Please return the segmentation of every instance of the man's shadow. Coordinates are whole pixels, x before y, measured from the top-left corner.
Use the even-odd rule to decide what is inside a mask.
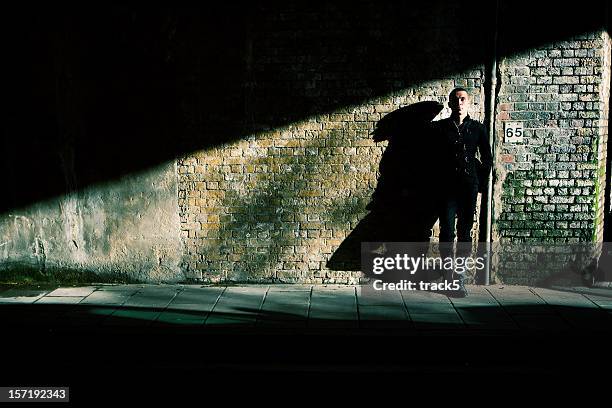
[[[438,170],[436,148],[431,128],[431,121],[443,110],[443,105],[437,102],[429,101],[412,104],[392,112],[381,118],[372,134],[375,142],[390,141],[380,161],[378,182],[370,203],[365,207],[370,211],[340,245],[327,262],[327,267],[332,270],[361,270],[361,242],[429,242],[432,228],[438,217],[438,191],[437,186]]]

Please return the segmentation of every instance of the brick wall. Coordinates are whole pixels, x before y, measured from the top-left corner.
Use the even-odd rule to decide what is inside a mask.
[[[437,3],[421,9],[364,2],[353,8],[334,6],[316,10],[289,4],[280,8],[257,7],[242,20],[244,37],[233,52],[244,57],[242,70],[243,88],[229,84],[223,99],[236,110],[226,118],[242,137],[187,154],[178,161],[181,232],[185,247],[183,267],[188,278],[210,281],[356,282],[359,272],[327,270],[326,262],[366,213],[365,207],[376,184],[378,162],[386,144],[374,144],[369,135],[376,122],[387,113],[416,101],[435,100],[445,103],[449,90],[456,86],[469,87],[474,96],[473,117],[484,120],[485,73],[490,44],[486,8],[476,10],[467,24],[460,8]],[[601,31],[575,34],[559,40],[560,34],[531,32],[518,47],[509,26],[498,26],[500,40],[499,81],[496,98],[496,155],[493,240],[499,242],[588,242],[602,237],[609,80],[609,40]],[[206,123],[218,121],[204,107],[201,83],[206,81],[201,72],[185,64],[183,74],[197,90],[186,88],[182,105],[184,117],[192,119],[189,137],[214,137],[220,131]],[[534,282],[551,272],[526,269],[493,275],[499,281]],[[510,120],[524,122],[525,142],[517,145],[503,143],[503,123]]]
[[[210,281],[356,282],[360,274],[354,271],[331,271],[324,266],[329,258],[367,212],[365,208],[376,185],[378,165],[386,143],[373,143],[370,133],[377,121],[391,111],[418,101],[436,100],[446,104],[448,92],[458,85],[473,90],[475,118],[481,118],[483,67],[478,64],[483,47],[473,47],[480,41],[475,30],[461,30],[471,42],[459,43],[459,7],[436,5],[430,10],[365,2],[355,6],[311,10],[290,5],[280,10],[257,9],[251,17],[245,46],[247,89],[242,97],[245,127],[253,130],[240,139],[186,155],[179,160],[179,201],[182,235],[185,246],[184,265],[188,277]],[[196,117],[202,108],[196,103],[185,103],[185,116]],[[207,133],[206,124],[195,124],[196,132]],[[188,75],[198,77],[199,71]],[[296,118],[295,111],[304,113]]]
[[[495,133],[494,240],[498,242],[584,242],[602,239],[610,72],[610,41],[601,22],[609,13],[603,0],[592,0],[572,9],[524,0],[460,4],[434,0],[421,4],[364,0],[323,5],[291,0],[283,2],[215,3],[200,7],[149,8],[112,7],[92,13],[83,9],[7,9],[7,68],[3,167],[9,193],[0,204],[0,271],[24,265],[35,272],[79,275],[161,282],[195,279],[209,281],[355,282],[361,274],[349,268],[327,269],[327,262],[367,213],[366,206],[376,184],[379,161],[386,145],[373,143],[369,132],[385,114],[415,102],[433,100],[445,103],[449,90],[459,85],[470,89],[474,100],[472,116],[485,120],[495,28],[498,40],[498,88],[494,93]],[[500,282],[536,282],[549,272],[526,269],[494,276]],[[526,136],[522,144],[503,143],[503,125],[509,120],[523,122]],[[23,166],[23,152],[27,152],[28,166]],[[497,25],[494,5],[500,4]]]
[[[497,159],[495,192],[494,241],[505,243],[579,243],[601,241],[603,234],[604,201],[608,108],[610,76],[610,40],[606,32],[593,32],[544,45],[519,54],[506,57],[500,63],[501,83],[497,108]],[[508,269],[498,280],[513,282],[534,283],[553,273],[555,269],[533,271],[526,262],[520,268]],[[523,144],[504,143],[504,123],[508,121],[521,121],[525,128]]]
[[[379,99],[367,104],[342,109],[282,128],[252,136],[240,142],[185,157],[179,163],[179,203],[181,210],[183,237],[186,246],[185,265],[197,277],[201,275],[207,279],[303,281],[319,282],[355,280],[360,274],[326,271],[325,262],[366,213],[365,207],[376,184],[377,172],[384,144],[376,145],[369,134],[377,120],[387,112],[420,100],[445,99],[434,93],[436,89],[443,94],[448,87],[466,80],[444,80],[444,85]],[[474,80],[479,81],[480,71],[474,71]]]

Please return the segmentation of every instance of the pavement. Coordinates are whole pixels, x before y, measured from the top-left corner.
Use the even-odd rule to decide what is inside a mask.
[[[518,286],[468,286],[469,297],[453,298],[426,291],[377,291],[357,286],[331,285],[246,285],[224,286],[188,285],[139,285],[94,285],[78,287],[3,286],[0,290],[0,317],[4,354],[2,373],[13,383],[46,382],[70,384],[84,397],[112,379],[116,391],[145,378],[147,386],[206,381],[217,386],[221,378],[248,379],[249,384],[276,379],[300,378],[319,379],[338,375],[363,381],[384,375],[403,375],[421,380],[442,375],[496,377],[572,375],[612,361],[612,289],[579,287],[545,288]]]
[[[205,331],[209,329],[247,331],[261,333],[280,331],[306,332],[341,331],[354,333],[392,330],[405,335],[473,333],[504,334],[523,334],[533,332],[612,333],[612,289],[579,287],[553,289],[521,286],[468,286],[469,297],[463,298],[450,298],[441,294],[425,291],[374,291],[370,288],[339,285],[251,285],[229,286],[177,285],[93,285],[81,287],[38,288],[34,287],[4,287],[0,292],[0,322],[5,329],[48,330],[59,332],[104,332],[122,328],[128,331],[179,329]]]

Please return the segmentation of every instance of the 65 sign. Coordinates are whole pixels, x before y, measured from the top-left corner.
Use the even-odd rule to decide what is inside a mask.
[[[504,122],[504,143],[522,143],[523,141],[524,130],[523,129],[523,122]]]

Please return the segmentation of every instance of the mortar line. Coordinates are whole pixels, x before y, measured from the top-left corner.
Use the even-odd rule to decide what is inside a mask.
[[[412,326],[416,325],[415,324],[411,314],[406,303],[406,300],[404,296],[403,291],[399,291],[400,296],[402,300],[402,303],[404,307],[404,309],[408,317],[409,322],[410,321]]]
[[[489,289],[490,288],[484,287],[485,291],[496,301],[499,307],[515,325],[516,325],[517,329],[521,330],[521,327],[518,322],[514,319],[512,315],[505,307],[495,296]]]
[[[310,319],[312,302],[312,298],[313,290],[314,286],[310,286],[308,302],[308,307],[306,319],[306,327],[309,328],[310,326]]]
[[[221,292],[217,297],[210,311],[202,323],[202,325],[205,325],[208,320],[216,307],[221,298],[224,294],[226,291],[228,287],[226,285]]]
[[[180,289],[175,291],[174,295],[172,297],[166,304],[158,314],[155,319],[151,322],[151,325],[158,321],[159,317],[166,311],[168,307],[172,302],[178,295],[179,293],[183,291],[183,290],[181,287]]]
[[[582,296],[597,307],[600,311],[602,311],[606,312],[606,309],[605,309],[598,304],[587,296],[587,295],[583,293],[578,293]]]
[[[259,305],[254,325],[255,325],[256,328],[261,321],[261,312],[263,312],[263,304],[264,304],[270,290],[270,286],[268,285],[265,292],[263,297]]]
[[[359,305],[359,300],[357,294],[357,287],[355,286],[354,285],[353,290],[355,298],[356,310],[358,324],[358,328],[363,328],[362,325],[360,314]]]
[[[450,297],[445,295],[452,305],[455,312],[458,316],[462,322],[465,328],[469,328],[469,326],[457,308],[457,307]]]
[[[536,292],[535,292],[534,288],[529,288],[529,289],[533,294],[539,298],[548,306],[553,309],[554,315],[555,315],[560,318],[563,322],[567,324],[569,328],[573,329],[574,325],[572,324],[566,319],[564,317],[559,311],[558,307],[549,303],[541,296]]]

